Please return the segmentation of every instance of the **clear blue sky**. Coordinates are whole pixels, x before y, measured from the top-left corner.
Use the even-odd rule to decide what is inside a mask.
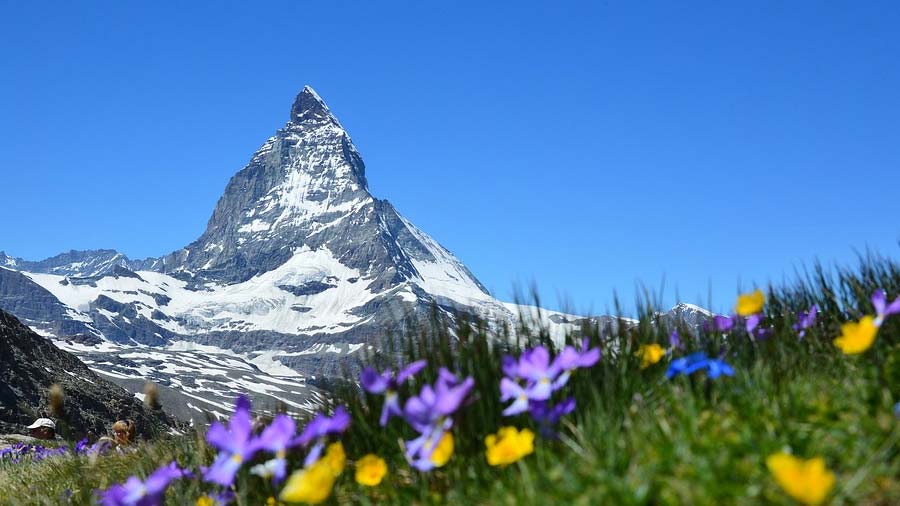
[[[738,287],[791,277],[794,267],[815,260],[846,263],[867,246],[897,258],[900,232],[900,4],[893,2],[626,2],[470,2],[266,2],[4,2],[0,10],[0,215],[3,221],[0,249],[33,260],[71,249],[115,248],[132,257],[158,256],[186,245],[201,233],[226,182],[287,118],[292,97],[308,82],[322,95],[353,137],[366,162],[370,189],[455,253],[498,296],[509,299],[513,283],[537,282],[551,308],[570,300],[575,309],[603,311],[615,290],[631,301],[638,281],[655,288],[666,278],[665,301],[707,302],[711,290],[714,308],[727,310]]]

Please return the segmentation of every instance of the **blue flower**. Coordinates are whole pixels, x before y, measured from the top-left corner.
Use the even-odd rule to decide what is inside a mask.
[[[721,359],[710,359],[704,352],[699,352],[673,360],[670,364],[665,376],[669,379],[679,375],[690,375],[700,370],[706,369],[707,375],[710,379],[715,379],[723,375],[730,376],[734,376],[734,371],[732,367]]]

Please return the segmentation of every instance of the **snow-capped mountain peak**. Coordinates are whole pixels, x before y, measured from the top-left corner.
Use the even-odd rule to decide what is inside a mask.
[[[185,342],[215,348],[220,355],[234,354],[255,363],[262,359],[280,372],[294,370],[299,375],[339,374],[360,350],[380,346],[384,335],[398,331],[409,321],[430,317],[435,304],[448,316],[465,312],[496,322],[516,323],[516,309],[496,301],[457,257],[405,218],[388,202],[372,196],[367,187],[365,164],[347,133],[318,94],[307,86],[293,99],[289,121],[268,138],[229,181],[210,218],[206,230],[190,244],[161,258],[133,261],[113,250],[71,252],[36,263],[0,255],[0,307],[20,316],[43,335],[72,342],[65,344],[92,362],[94,368],[124,382],[138,376],[163,378],[192,396],[196,387],[179,383],[163,372],[182,372],[165,366],[166,362],[198,363],[195,350],[171,350],[172,343]],[[564,333],[578,331],[582,318],[545,311],[540,324],[555,326],[554,338],[561,341]],[[124,347],[138,347],[147,364],[108,360],[103,356],[121,352]],[[166,370],[150,373],[151,361]],[[122,370],[136,368],[131,377]],[[235,378],[216,380],[232,384]]]
[[[295,98],[291,110],[290,123],[297,124],[302,124],[306,122],[330,122],[340,127],[340,123],[330,110],[324,101],[315,91],[315,90],[307,84]]]

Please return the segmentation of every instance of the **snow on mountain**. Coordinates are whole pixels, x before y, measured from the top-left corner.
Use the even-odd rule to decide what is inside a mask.
[[[284,401],[306,406],[305,401],[277,391],[278,381],[300,381],[316,375],[340,375],[362,348],[378,346],[386,333],[400,330],[406,321],[428,317],[434,304],[450,315],[465,312],[514,327],[521,309],[537,317],[537,309],[501,303],[493,297],[459,259],[401,215],[390,203],[369,193],[363,160],[347,132],[318,94],[307,86],[294,99],[287,123],[266,140],[227,184],[202,235],[191,244],[160,258],[133,260],[113,250],[71,251],[37,263],[0,254],[0,265],[20,272],[0,276],[0,307],[22,315],[32,327],[56,338],[87,361],[93,369],[125,384],[135,384],[142,378],[161,382],[186,397],[206,396],[210,407],[241,389],[282,396]],[[561,342],[567,332],[577,332],[586,318],[554,312],[541,312],[540,321]],[[190,387],[179,376],[190,368],[200,372]]]

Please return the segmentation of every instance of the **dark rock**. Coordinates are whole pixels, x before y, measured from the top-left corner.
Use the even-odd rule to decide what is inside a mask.
[[[285,285],[279,285],[278,288],[298,296],[312,295],[320,293],[328,289],[337,287],[337,285],[315,281],[309,281],[299,286]]]
[[[59,384],[65,392],[65,417],[56,419],[61,432],[68,430],[70,439],[77,439],[90,432],[96,435],[108,434],[111,424],[119,419],[135,420],[138,433],[144,436],[161,435],[178,424],[162,411],[148,409],[132,394],[98,376],[76,357],[58,348],[46,339],[36,334],[10,314],[0,311],[0,385],[0,432],[20,432],[36,418],[47,415],[47,391],[52,384]]]

